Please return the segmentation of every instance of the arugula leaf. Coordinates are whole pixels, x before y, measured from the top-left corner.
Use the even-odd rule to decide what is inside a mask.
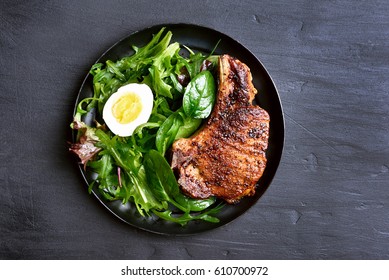
[[[164,96],[171,99],[173,98],[173,96],[171,92],[172,87],[163,80],[163,75],[164,73],[154,65],[152,65],[149,69],[150,75],[150,79],[151,85],[148,85],[155,90],[157,96]]]
[[[105,193],[105,197],[110,200],[116,199],[114,186],[118,186],[118,176],[113,172],[114,168],[112,156],[104,152],[99,160],[90,161],[88,165],[97,175],[96,181],[98,182],[98,186],[100,190],[101,190]],[[89,188],[89,192],[91,192],[94,184],[90,184]]]
[[[177,77],[175,73],[170,73],[170,78],[173,84],[173,88],[180,94],[183,94],[184,90],[184,89],[183,85],[179,82]]]
[[[201,66],[203,62],[206,58],[202,53],[198,52],[196,53],[192,51],[189,47],[185,46],[184,46],[189,53],[190,54],[189,59],[184,59],[182,62],[185,66],[189,74],[191,79],[192,79],[198,74],[201,72]]]
[[[174,56],[175,53],[178,52],[179,46],[173,44],[169,46],[172,35],[170,31],[166,33],[162,39],[160,40],[165,28],[162,28],[152,39],[147,45],[141,48],[134,47],[135,54],[124,57],[115,62],[107,60],[105,64],[105,69],[103,63],[97,63],[91,67],[90,73],[93,77],[93,90],[94,88],[93,100],[88,106],[88,110],[95,107],[97,102],[98,112],[101,114],[104,105],[107,99],[120,87],[128,83],[142,81],[146,76],[152,72],[154,76],[152,81],[154,92],[158,91],[162,95],[171,97],[170,87],[163,79],[171,74],[167,70],[170,66],[166,62],[166,58]],[[153,66],[154,62],[157,65]]]
[[[220,221],[217,217],[213,216],[214,215],[218,213],[224,206],[225,205],[221,203],[215,207],[209,209],[209,210],[196,214],[192,214],[188,212],[181,214],[174,213],[172,210],[167,210],[163,211],[153,210],[153,213],[157,216],[165,220],[180,224],[181,226],[185,226],[188,222],[195,220],[203,220],[208,222],[217,223]]]
[[[110,136],[101,130],[97,130],[96,133],[100,140],[99,145],[101,145],[112,157],[116,165],[120,167],[124,172],[122,179],[122,187],[117,189],[117,197],[122,199],[122,203],[127,203],[130,198],[133,198],[135,204],[138,210],[141,215],[149,214],[151,209],[163,209],[163,204],[157,200],[150,189],[146,179],[144,168],[141,161],[142,159],[142,153],[130,147],[129,143],[123,142],[123,139],[116,136],[111,139]]]

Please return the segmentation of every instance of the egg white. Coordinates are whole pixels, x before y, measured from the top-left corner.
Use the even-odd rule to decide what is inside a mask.
[[[116,92],[111,95],[105,104],[103,110],[102,115],[103,119],[110,130],[115,134],[119,136],[124,137],[131,136],[135,130],[138,126],[147,122],[151,114],[153,106],[153,94],[149,86],[145,84],[139,84],[133,83],[120,87]],[[112,113],[112,108],[117,100],[128,93],[136,94],[140,100],[142,107],[141,111],[137,117],[132,121],[126,124],[119,123]]]

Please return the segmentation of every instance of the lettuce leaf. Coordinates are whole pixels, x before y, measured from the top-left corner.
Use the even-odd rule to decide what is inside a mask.
[[[132,46],[133,53],[116,61],[109,60],[94,64],[89,71],[93,78],[93,96],[81,100],[77,106],[72,128],[77,131],[77,141],[70,146],[70,150],[78,156],[84,166],[95,173],[95,180],[89,185],[89,191],[96,187],[107,200],[120,200],[124,203],[132,202],[142,216],[154,214],[163,219],[183,225],[192,220],[199,219],[211,222],[219,221],[213,216],[220,207],[209,207],[215,203],[215,199],[197,200],[184,196],[180,191],[172,171],[164,155],[176,139],[189,136],[197,130],[210,106],[212,97],[206,89],[201,92],[191,91],[190,98],[190,116],[183,109],[183,97],[190,83],[202,71],[206,57],[200,53],[195,53],[188,48],[189,58],[181,57],[179,42],[171,43],[172,33],[162,28],[144,47]],[[132,82],[148,84],[154,93],[154,106],[148,122],[138,127],[130,137],[116,137],[104,126],[97,123],[95,128],[85,124],[85,119],[100,117],[106,100],[122,86]],[[207,77],[205,83],[211,79]],[[185,83],[181,82],[184,77]]]

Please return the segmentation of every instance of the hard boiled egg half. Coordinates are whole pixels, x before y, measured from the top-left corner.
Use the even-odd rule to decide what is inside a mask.
[[[131,83],[121,87],[116,92],[111,95],[104,106],[102,114],[105,122],[109,129],[116,135],[124,137],[131,136],[138,126],[147,122],[151,114],[153,106],[153,94],[149,86],[142,84]]]

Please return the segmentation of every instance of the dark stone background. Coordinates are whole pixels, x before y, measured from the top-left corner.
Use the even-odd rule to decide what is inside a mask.
[[[0,114],[1,118],[0,147],[0,259],[389,259],[389,93],[389,2],[385,0],[363,1],[302,1],[96,1],[24,1],[2,0],[0,4]],[[94,197],[89,195],[72,156],[67,152],[67,141],[71,139],[68,126],[79,87],[91,64],[112,44],[135,31],[157,24],[184,22],[203,25],[225,33],[245,45],[262,61],[277,85],[284,109],[286,130],[285,148],[279,169],[269,189],[254,207],[230,224],[212,231],[188,237],[169,237],[152,234],[130,227],[112,216]]]

